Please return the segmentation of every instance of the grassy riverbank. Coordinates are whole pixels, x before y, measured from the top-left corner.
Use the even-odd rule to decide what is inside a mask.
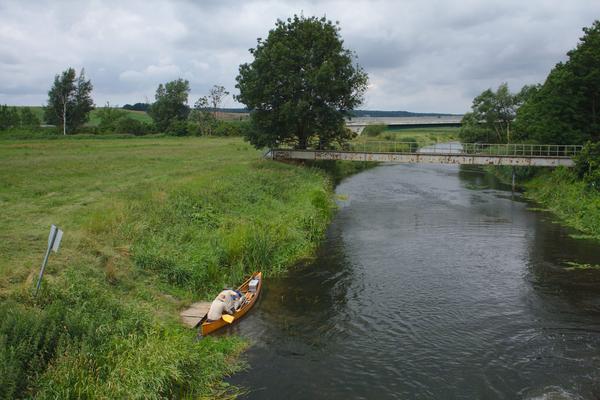
[[[218,397],[231,390],[220,382],[222,377],[242,368],[235,357],[246,345],[236,337],[207,338],[195,344],[194,332],[180,325],[177,312],[193,301],[212,298],[223,285],[235,285],[250,271],[261,269],[267,276],[279,273],[298,260],[311,256],[333,213],[330,177],[316,169],[263,161],[258,152],[239,139],[173,138],[143,138],[139,139],[0,141],[0,197],[1,213],[0,255],[0,398],[36,396],[40,398],[137,398]],[[58,224],[65,232],[60,252],[51,256],[44,287],[36,300],[30,294],[45,247],[50,223]]]
[[[559,168],[553,171],[538,175],[525,183],[525,196],[541,204],[559,217],[562,222],[582,232],[584,236],[600,240],[600,192],[587,187],[583,181],[577,179],[574,171],[564,168]]]
[[[538,203],[544,208],[553,213],[559,218],[561,222],[580,231],[583,237],[595,238],[600,241],[600,192],[586,187],[585,183],[577,178],[574,170],[565,168],[541,170],[533,167],[516,167],[516,183],[524,190],[525,197]],[[505,183],[510,184],[512,176],[512,167],[483,167],[487,172],[492,174]]]

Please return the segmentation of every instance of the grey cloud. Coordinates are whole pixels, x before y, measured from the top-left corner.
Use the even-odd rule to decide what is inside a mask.
[[[584,26],[589,26],[600,12],[600,2],[567,2],[556,0],[451,1],[429,0],[326,1],[224,0],[217,2],[143,0],[94,2],[64,1],[25,2],[14,0],[4,0],[0,5],[0,103],[19,104],[39,104],[44,102],[54,75],[69,66],[86,69],[87,76],[92,79],[96,104],[121,104],[152,99],[158,83],[179,77],[189,80],[192,88],[191,103],[215,84],[224,85],[233,93],[239,64],[250,60],[248,49],[255,46],[257,37],[265,37],[276,21],[297,14],[323,16],[340,21],[341,33],[347,47],[356,52],[359,62],[370,75],[370,88],[367,93],[365,107],[375,109],[405,109],[416,111],[462,112],[469,108],[473,96],[489,87],[496,87],[506,80],[515,91],[523,84],[540,82],[556,62],[563,60],[567,51],[575,46]],[[227,106],[238,105],[229,97]]]

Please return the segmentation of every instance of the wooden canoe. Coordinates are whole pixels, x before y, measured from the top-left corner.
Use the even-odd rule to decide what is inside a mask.
[[[246,302],[232,315],[234,319],[233,323],[237,322],[238,319],[242,317],[252,308],[259,296],[262,286],[262,272],[255,272],[252,276],[245,281],[238,289],[246,298]],[[221,318],[220,320],[208,322],[208,321],[203,322],[201,326],[201,335],[205,336],[229,324]],[[258,279],[258,284],[255,292],[249,292],[249,282],[253,279]]]

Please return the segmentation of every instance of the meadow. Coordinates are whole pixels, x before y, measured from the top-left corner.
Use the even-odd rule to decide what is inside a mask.
[[[212,299],[223,286],[235,286],[251,271],[262,270],[268,277],[282,272],[300,260],[312,255],[334,211],[330,177],[321,170],[262,160],[261,153],[238,138],[145,138],[130,139],[34,140],[22,141],[6,140],[0,141],[0,223],[0,358],[0,398],[209,398],[225,396],[236,390],[221,382],[223,377],[244,367],[237,357],[246,344],[237,337],[225,335],[194,342],[196,333],[180,324],[178,312],[194,301]],[[41,293],[33,298],[32,291],[47,242],[50,223],[65,231],[60,251],[51,255]]]

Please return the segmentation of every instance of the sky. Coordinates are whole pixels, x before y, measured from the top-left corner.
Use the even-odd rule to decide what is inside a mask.
[[[191,88],[190,103],[208,92],[213,85],[222,85],[235,95],[235,78],[240,64],[252,60],[249,49],[256,46],[256,38],[266,38],[276,21],[301,13],[306,16],[324,16],[339,23],[345,47],[355,52],[357,61],[369,75],[369,86],[361,109],[424,112],[463,113],[469,110],[473,97],[488,88],[496,88],[505,81],[514,92],[524,85],[542,82],[555,64],[566,59],[566,52],[576,46],[584,28],[600,17],[600,0],[502,0],[300,1],[227,0],[211,1],[164,1],[150,0],[58,1],[0,0],[0,103],[14,105],[43,105],[55,75],[69,67],[83,68],[94,86],[93,97],[97,106],[153,101],[157,85],[180,77],[189,80]],[[227,107],[241,107],[230,95],[223,104]]]

